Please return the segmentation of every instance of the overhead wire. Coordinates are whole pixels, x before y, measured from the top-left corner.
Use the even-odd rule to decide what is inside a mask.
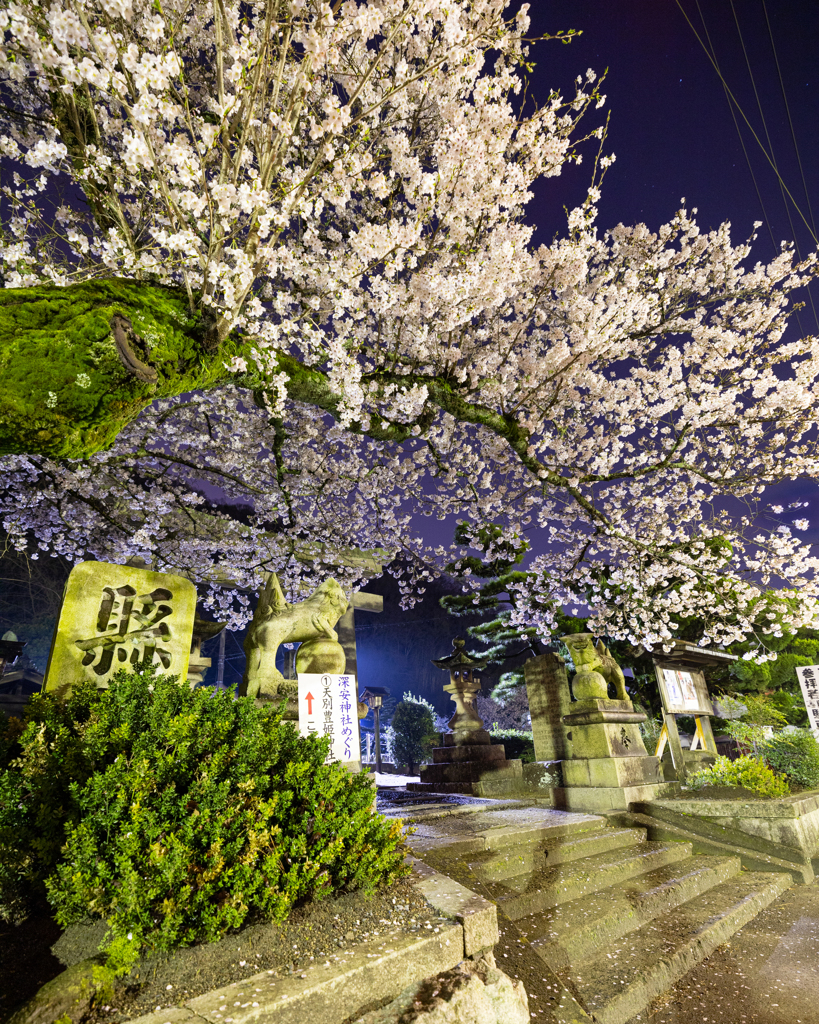
[[[763,216],[763,220],[769,232],[774,252],[778,253],[778,247],[773,232],[770,218],[767,212],[762,196],[736,115],[733,103],[731,101],[731,96],[726,83],[718,68],[715,50],[699,4],[699,0],[696,0],[697,7],[702,23],[704,32],[711,52],[706,51],[716,68],[722,84],[748,169],[751,176]]]
[[[803,166],[797,140],[779,61],[766,4],[766,0],[762,0],[762,5],[766,20],[769,38],[777,70],[784,103],[787,114],[792,139],[802,180],[807,205],[814,231],[816,237],[816,225],[810,199]]]
[[[819,246],[819,239],[778,171],[771,157],[725,79],[716,61],[691,21],[680,0],[676,0],[677,5],[720,79],[727,94],[741,116],[758,145],[780,181],[784,190],[806,227],[815,243]]]
[[[695,0],[697,8],[710,51],[706,51],[720,78],[748,169],[751,176],[762,213],[763,221],[767,227],[775,256],[780,250],[773,233],[772,220],[768,214],[762,195],[735,111],[730,91],[720,70],[714,46],[698,0]],[[799,333],[804,333],[798,308],[795,311]],[[793,226],[791,221],[791,228],[793,233]],[[754,88],[756,93],[755,83]]]
[[[801,263],[802,255],[790,208],[779,172],[775,156],[773,143],[771,138],[756,82],[735,7],[734,0],[729,0],[743,54],[759,112],[773,165],[778,177],[780,191],[787,216],[798,259]],[[815,323],[819,330],[819,318],[810,289],[807,288]],[[801,321],[797,310],[797,321],[801,334],[802,330]],[[808,203],[808,209],[813,220],[812,212]],[[696,2],[699,10],[699,0]]]

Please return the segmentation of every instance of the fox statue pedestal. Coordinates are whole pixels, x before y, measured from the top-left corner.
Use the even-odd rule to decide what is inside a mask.
[[[647,715],[635,710],[626,693],[622,671],[601,642],[595,643],[591,634],[574,634],[563,638],[570,650],[577,671],[571,685],[576,699],[562,719],[571,751],[570,756],[562,762],[563,786],[554,790],[555,807],[566,810],[602,813],[626,810],[631,802],[648,801],[677,793],[679,784],[662,782],[658,758],[648,755],[639,728]],[[607,696],[609,683],[613,685],[617,693],[617,700]]]

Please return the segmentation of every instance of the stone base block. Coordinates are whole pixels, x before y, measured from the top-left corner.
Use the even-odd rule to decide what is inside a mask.
[[[437,764],[470,761],[492,762],[497,761],[506,761],[504,744],[476,745],[447,746],[433,748],[433,762]]]
[[[675,782],[621,787],[558,787],[553,790],[554,807],[561,810],[589,812],[605,814],[616,811],[628,810],[629,804],[639,802],[672,797],[679,793],[679,784]]]
[[[463,745],[487,745],[491,743],[491,737],[488,731],[484,729],[476,729],[478,730],[463,731],[459,733],[441,733],[444,747],[453,747],[461,745],[458,741],[468,739],[470,742]]]
[[[655,756],[637,756],[582,758],[566,759],[562,764],[564,786],[576,787],[604,787],[652,785],[662,782],[659,770],[659,761]]]
[[[691,751],[684,748],[683,754],[686,772],[693,773],[714,764],[717,756],[708,750],[699,750]],[[666,781],[674,780],[678,782],[678,774],[674,766],[668,746],[664,753],[661,764],[661,770]]]
[[[479,782],[486,778],[506,778],[520,782],[522,778],[522,763],[519,759],[505,760],[465,761],[434,764],[421,767],[420,772],[421,783],[468,783]]]
[[[558,760],[550,761],[535,761],[523,765],[523,779],[526,789],[546,795],[555,787],[563,785],[562,770],[563,761]]]
[[[622,721],[584,724],[572,724],[568,731],[574,752],[578,752],[587,757],[594,758],[638,756],[645,756],[647,752],[639,730],[639,723]]]

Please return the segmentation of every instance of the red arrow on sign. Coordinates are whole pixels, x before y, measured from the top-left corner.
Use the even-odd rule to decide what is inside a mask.
[[[305,698],[308,704],[308,715],[312,715],[312,703],[314,699],[313,695],[309,691]]]

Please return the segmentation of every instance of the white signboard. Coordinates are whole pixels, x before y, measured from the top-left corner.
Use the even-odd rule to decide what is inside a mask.
[[[819,739],[819,666],[801,666],[796,668],[797,675],[800,683],[805,704],[807,709],[810,727],[814,735]]]
[[[298,678],[299,727],[301,735],[329,735],[332,740],[327,761],[360,761],[360,749],[356,679],[354,675],[310,674],[299,673]]]

